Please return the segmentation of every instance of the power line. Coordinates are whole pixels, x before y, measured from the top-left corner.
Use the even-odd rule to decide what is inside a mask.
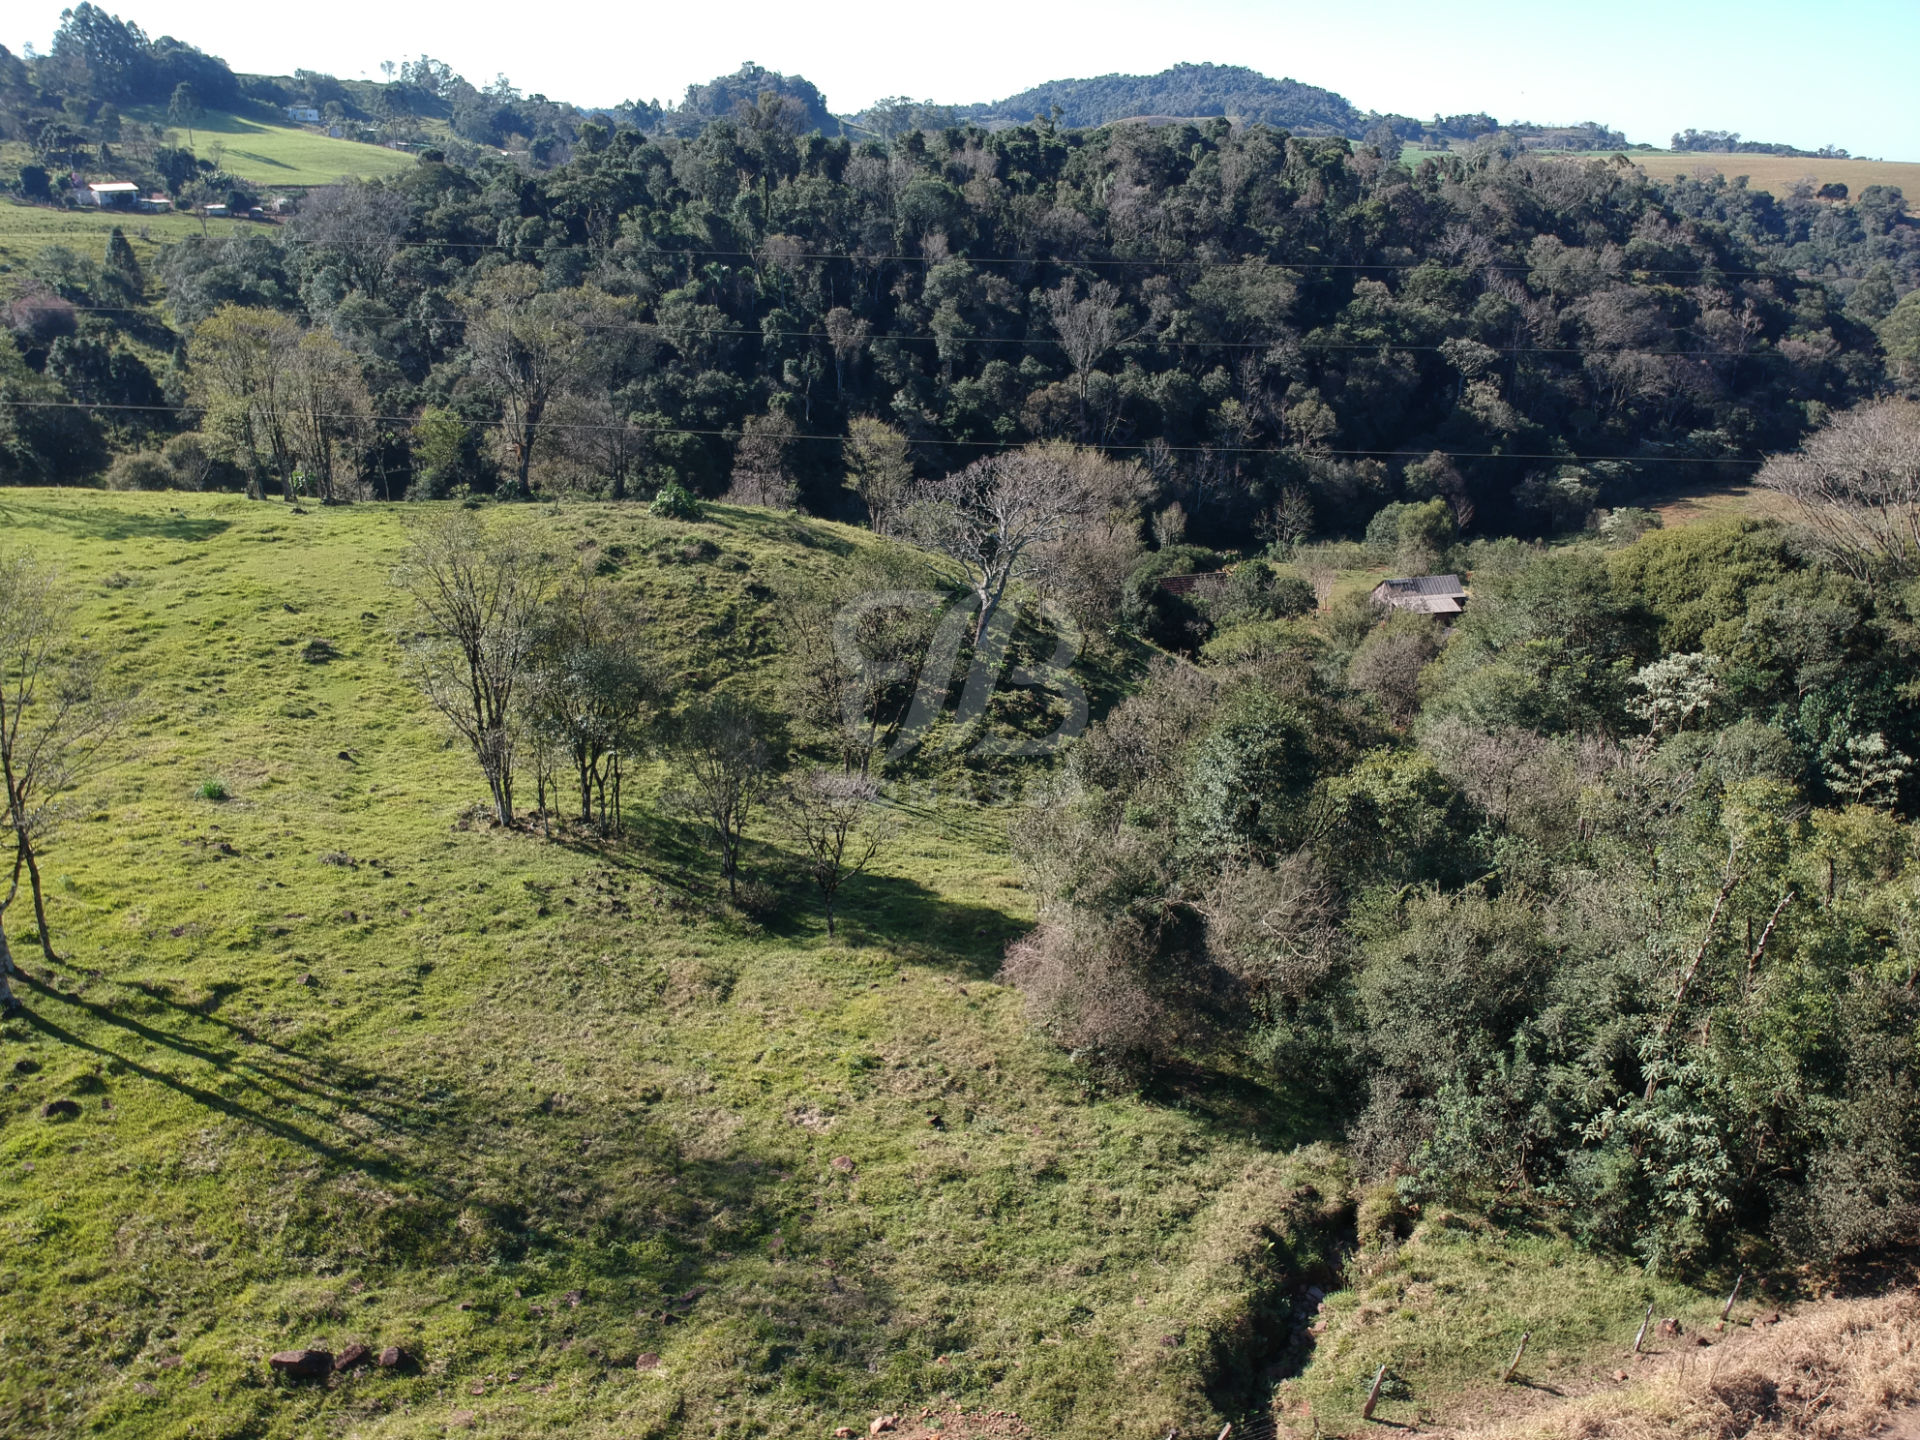
[[[1296,454],[1346,457],[1423,459],[1437,454],[1450,459],[1505,459],[1583,463],[1761,465],[1765,460],[1728,457],[1585,455],[1529,452],[1312,448],[1292,450]],[[543,421],[534,429],[592,432],[628,430],[650,435],[680,435],[737,440],[741,433],[738,429]],[[1151,442],[1138,444],[1104,444],[1093,447],[1104,451],[1212,454],[1277,454],[1289,450],[1283,446],[1246,446],[1160,445]],[[88,404],[75,401],[25,401],[0,399],[0,406],[16,409],[104,410],[178,414],[193,408],[115,403]],[[302,412],[310,418],[412,426],[422,417],[407,415],[367,415],[354,412]],[[907,443],[928,448],[968,447],[986,449],[1018,449],[1031,442],[1008,440],[911,440]],[[845,435],[795,433],[783,439],[845,444]],[[478,428],[510,428],[513,422],[501,419],[460,422]]]
[[[1240,341],[1169,339],[1165,337],[1116,341],[1108,351],[1219,349],[1267,350],[1289,346],[1332,351],[1433,353],[1444,352],[1448,343],[1416,344],[1393,341],[1336,341],[1294,335],[1268,339]],[[1778,358],[1777,352],[1756,349],[1731,351],[1653,350],[1629,346],[1490,346],[1478,341],[1465,340],[1495,354],[1617,355],[1711,359]],[[625,332],[685,335],[812,339],[834,343],[832,332],[812,330],[769,330],[760,328],[680,325],[656,321],[634,321],[619,325],[580,326],[584,332],[609,334]],[[1065,342],[1050,336],[949,336],[887,332],[859,337],[862,346],[880,342],[1064,347]],[[146,307],[70,305],[76,313],[143,314]],[[430,317],[421,323],[433,326],[464,326],[474,322],[469,317]]]
[[[1536,267],[1517,261],[1481,261],[1455,266],[1436,260],[1345,262],[1314,259],[1283,259],[1255,253],[1234,261],[1170,258],[1009,256],[954,254],[946,258],[967,263],[1058,268],[1135,267],[1170,269],[1232,269],[1248,260],[1260,260],[1281,270],[1379,271],[1411,271],[1433,266],[1526,275]],[[646,259],[670,259],[674,257],[733,258],[777,264],[783,259],[856,262],[862,264],[901,263],[932,266],[942,263],[923,254],[826,251],[786,251],[777,257],[767,250],[663,247],[645,242],[624,252]],[[285,234],[273,242],[285,247],[300,245],[334,248],[357,246],[384,247],[395,251],[422,249],[464,249],[527,252],[532,258],[569,250],[611,250],[623,242],[569,241],[528,246],[492,241],[436,239],[408,241],[344,238],[323,240]],[[1723,267],[1705,259],[1695,266],[1654,268],[1622,266],[1622,274],[1783,278],[1815,278],[1780,266],[1750,269]],[[19,231],[0,233],[0,247],[13,238],[73,239],[75,230],[39,232]],[[226,237],[260,232],[239,230],[239,225],[262,223],[232,220]],[[1569,254],[1591,253],[1588,247],[1569,247]]]

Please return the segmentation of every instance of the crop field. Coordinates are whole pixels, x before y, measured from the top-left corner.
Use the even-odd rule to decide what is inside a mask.
[[[414,163],[410,155],[376,146],[332,137],[296,126],[279,125],[225,112],[210,111],[193,128],[191,147],[199,158],[214,160],[225,170],[260,185],[302,186],[335,183],[344,177],[373,178],[402,171]],[[136,108],[128,113],[145,123],[168,124],[164,108]],[[188,132],[175,126],[174,143],[188,145]]]
[[[1592,152],[1575,156],[1584,159],[1602,159],[1622,153],[1654,180],[1665,181],[1706,171],[1733,177],[1745,175],[1753,188],[1777,195],[1785,194],[1803,178],[1816,184],[1845,183],[1854,197],[1872,184],[1899,187],[1908,199],[1910,210],[1920,203],[1920,162],[1844,159],[1748,154],[1635,150]],[[1402,158],[1409,164],[1447,153],[1407,147]]]
[[[1033,919],[1006,843],[1022,777],[933,769],[895,794],[901,838],[847,893],[840,936],[829,940],[777,833],[756,830],[747,869],[773,898],[750,913],[725,905],[713,858],[661,802],[659,773],[630,788],[627,839],[500,830],[475,817],[483,785],[402,672],[406,610],[387,579],[406,541],[401,507],[294,508],[222,496],[0,490],[0,539],[58,563],[84,596],[85,630],[136,693],[130,724],[86,784],[46,862],[59,964],[15,931],[28,1013],[0,1026],[0,1434],[295,1437],[811,1435],[919,1406],[1016,1412],[1036,1435],[1149,1439],[1262,1425],[1277,1382],[1290,1431],[1348,1434],[1381,1356],[1403,1376],[1380,1418],[1440,1412],[1504,1365],[1518,1328],[1532,1328],[1541,1384],[1588,1369],[1648,1300],[1694,1323],[1714,1302],[1540,1235],[1510,1246],[1436,1214],[1390,1255],[1348,1257],[1356,1200],[1321,1118],[1245,1076],[1197,1069],[1142,1095],[1107,1092],[1029,1028],[1019,996],[994,982],[1005,945]],[[660,665],[683,696],[723,683],[772,699],[784,638],[777,595],[878,543],[840,525],[724,506],[683,524],[622,506],[581,504],[532,510],[569,546],[589,546],[643,604]],[[296,1385],[268,1374],[275,1350],[403,1346],[410,1362]],[[1331,1292],[1316,1350],[1310,1286]]]

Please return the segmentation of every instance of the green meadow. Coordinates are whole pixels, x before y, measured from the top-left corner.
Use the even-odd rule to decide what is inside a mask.
[[[404,170],[414,162],[410,155],[378,146],[328,136],[325,132],[289,124],[276,124],[229,112],[209,111],[191,129],[172,125],[172,142],[192,149],[199,158],[215,161],[224,170],[261,186],[334,184],[344,178],[375,178]],[[144,123],[170,125],[164,107],[135,107],[128,114]]]
[[[1430,1218],[1402,1250],[1371,1260],[1353,1246],[1355,1197],[1316,1117],[1241,1075],[1193,1069],[1139,1095],[1107,1093],[1028,1027],[1019,996],[994,982],[1003,950],[1033,919],[1005,839],[1022,777],[933,768],[895,793],[901,839],[845,895],[840,937],[831,941],[775,836],[757,831],[747,869],[772,897],[750,913],[725,905],[714,859],[658,804],[658,774],[633,787],[624,842],[488,826],[472,759],[452,745],[398,664],[406,611],[387,579],[406,541],[399,507],[294,508],[226,496],[0,491],[0,538],[58,564],[85,597],[85,630],[137,694],[131,724],[83,787],[47,857],[57,965],[15,931],[27,1011],[0,1029],[0,1432],[9,1436],[276,1437],[815,1435],[921,1405],[1016,1413],[1040,1435],[1163,1437],[1261,1421],[1279,1384],[1282,1420],[1305,1433],[1354,1420],[1373,1366],[1391,1357],[1417,1388],[1394,1415],[1446,1403],[1502,1364],[1517,1324],[1560,1334],[1553,1364],[1579,1363],[1642,1304],[1638,1276],[1544,1238],[1503,1246]],[[784,652],[778,593],[878,542],[829,522],[716,506],[698,523],[656,521],[634,506],[535,507],[567,544],[589,546],[644,605],[656,654],[683,695],[726,684],[771,700]],[[300,1385],[268,1372],[276,1350],[402,1346],[410,1363]],[[1332,1292],[1316,1350],[1310,1287]]]

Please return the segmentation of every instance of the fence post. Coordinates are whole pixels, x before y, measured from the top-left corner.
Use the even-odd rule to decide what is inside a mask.
[[[1720,1318],[1723,1326],[1728,1320],[1731,1310],[1736,1301],[1744,1279],[1744,1268],[1737,1276],[1732,1289],[1723,1308],[1722,1314]]]
[[[1530,1332],[1524,1332],[1509,1364],[1501,1376],[1502,1385],[1510,1381],[1524,1353],[1530,1338]]]
[[[1371,1420],[1388,1367],[1383,1363],[1378,1369],[1372,1383],[1369,1394],[1362,1411],[1362,1420]]]
[[[1654,1310],[1654,1302],[1650,1301],[1647,1306],[1646,1314],[1640,1327],[1633,1345],[1632,1354],[1639,1354]]]

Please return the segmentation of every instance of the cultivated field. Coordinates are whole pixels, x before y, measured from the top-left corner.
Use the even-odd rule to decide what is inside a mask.
[[[1870,185],[1887,185],[1902,189],[1911,209],[1920,204],[1920,162],[1838,159],[1750,154],[1733,154],[1635,150],[1631,151],[1569,152],[1573,158],[1602,159],[1622,153],[1654,180],[1667,181],[1705,171],[1732,177],[1744,175],[1752,188],[1783,195],[1802,179],[1810,180],[1817,186],[1835,182],[1846,184],[1854,197]],[[1402,158],[1409,164],[1448,153],[1407,147]]]
[[[382,147],[335,138],[295,126],[274,124],[224,112],[210,112],[194,127],[192,149],[201,158],[215,160],[225,170],[262,186],[299,186],[335,183],[344,177],[371,178],[400,172],[413,164],[412,156]],[[131,110],[132,116],[146,123],[167,124],[163,107]],[[174,143],[188,145],[188,132],[175,126]]]

